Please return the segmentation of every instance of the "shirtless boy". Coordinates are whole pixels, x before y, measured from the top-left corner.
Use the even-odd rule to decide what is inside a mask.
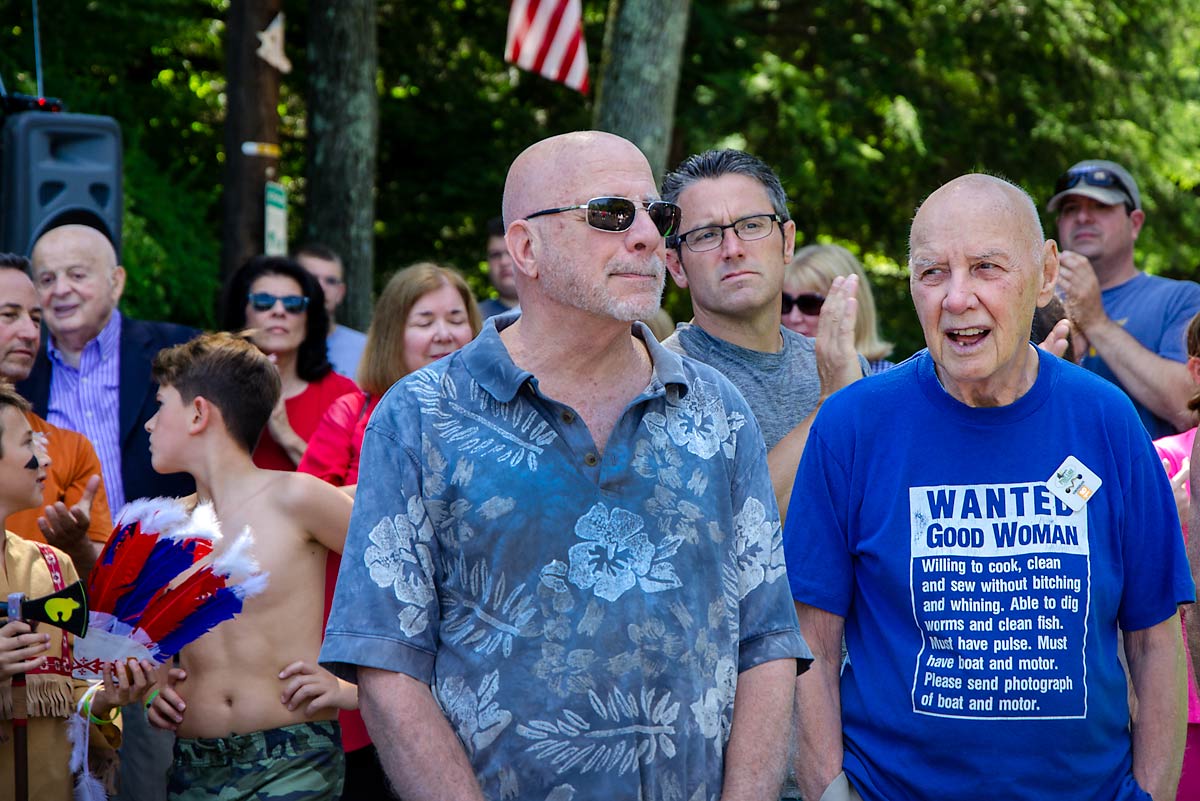
[[[194,501],[211,500],[223,530],[233,533],[249,526],[254,538],[254,556],[268,576],[266,591],[247,600],[241,615],[217,627],[182,651],[179,668],[167,670],[149,709],[150,723],[178,734],[168,785],[168,798],[179,801],[244,798],[333,799],[340,795],[345,764],[335,714],[358,705],[355,688],[318,667],[327,552],[342,550],[352,501],[337,489],[309,475],[258,469],[250,454],[280,395],[280,381],[275,367],[255,346],[230,334],[210,334],[159,353],[152,372],[159,385],[159,412],[147,422],[154,469],[162,473],[187,472],[197,481]]]

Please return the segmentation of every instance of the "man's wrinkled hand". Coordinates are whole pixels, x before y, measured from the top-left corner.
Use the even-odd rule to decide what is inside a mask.
[[[1071,251],[1063,251],[1059,258],[1059,273],[1057,285],[1061,292],[1064,306],[1071,321],[1081,330],[1086,333],[1090,327],[1106,319],[1098,280],[1090,260],[1081,254]]]
[[[855,344],[855,332],[858,305],[856,296],[858,285],[858,276],[840,277],[834,279],[821,309],[815,341],[815,348],[818,374],[820,379],[822,400],[862,377],[862,370]]]
[[[44,508],[44,515],[37,520],[39,528],[48,543],[70,554],[88,542],[87,535],[90,524],[91,508],[101,482],[100,474],[96,474],[89,479],[78,502],[69,508],[61,501]]]

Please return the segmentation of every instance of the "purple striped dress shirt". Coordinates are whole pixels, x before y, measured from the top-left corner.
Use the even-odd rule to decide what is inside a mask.
[[[121,464],[119,408],[120,340],[122,321],[120,313],[114,311],[110,320],[95,339],[87,343],[81,355],[79,369],[68,365],[50,337],[47,346],[47,352],[52,364],[50,392],[47,418],[52,424],[76,431],[87,437],[95,448],[100,461],[105,489],[114,515],[125,503]]]

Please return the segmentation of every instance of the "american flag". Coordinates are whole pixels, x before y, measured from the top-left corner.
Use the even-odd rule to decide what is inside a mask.
[[[589,89],[587,56],[582,24],[582,0],[513,0],[508,24],[505,54],[506,61],[584,93]]]

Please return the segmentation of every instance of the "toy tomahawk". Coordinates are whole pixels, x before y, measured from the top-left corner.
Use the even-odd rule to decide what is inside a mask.
[[[27,599],[23,593],[12,593],[7,596],[7,602],[0,602],[0,616],[12,620],[45,623],[62,629],[80,638],[86,631],[89,623],[86,595],[82,581],[78,581],[63,589],[37,599]],[[27,680],[24,672],[12,675],[12,716],[14,759],[14,801],[28,801],[28,717],[26,692]]]

